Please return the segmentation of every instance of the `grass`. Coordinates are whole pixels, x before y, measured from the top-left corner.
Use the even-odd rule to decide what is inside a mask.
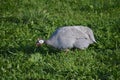
[[[119,0],[105,0],[107,1],[101,0],[97,1],[91,0],[72,0],[68,1],[60,0],[59,1],[53,0],[50,1],[46,0],[21,0],[15,1],[17,0],[5,0],[0,2],[0,79],[3,80],[44,80],[48,79],[53,80],[65,80],[65,79],[69,80],[73,79],[78,80],[119,80],[120,78],[120,24],[120,4]],[[66,26],[67,25],[82,25],[90,27],[93,30],[97,43],[89,46],[86,50],[70,50],[67,54],[63,51],[56,50],[48,46],[44,45],[38,49],[35,45],[37,38],[40,37],[44,39],[48,39],[49,37],[55,29],[62,26]]]

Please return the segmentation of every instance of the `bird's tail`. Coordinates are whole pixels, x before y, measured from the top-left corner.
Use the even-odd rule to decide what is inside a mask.
[[[96,41],[94,37],[93,31],[90,29],[87,31],[87,33],[89,37],[92,42],[90,43],[94,43],[95,42],[96,44]]]

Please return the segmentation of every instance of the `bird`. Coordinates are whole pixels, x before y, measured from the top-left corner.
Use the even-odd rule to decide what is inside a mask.
[[[36,42],[36,46],[41,46],[42,44],[46,44],[51,46],[57,49],[64,50],[73,48],[77,48],[82,50],[88,48],[89,45],[97,42],[96,41],[94,37],[94,35],[92,29],[88,28],[90,27],[84,26],[64,26],[62,27],[61,27],[55,30],[57,31],[53,32],[53,33],[48,40],[44,40],[40,38],[38,38]]]

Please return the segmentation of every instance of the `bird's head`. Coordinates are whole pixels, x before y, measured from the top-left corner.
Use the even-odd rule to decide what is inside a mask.
[[[36,45],[37,47],[42,45],[44,42],[44,40],[39,38],[38,39],[36,42]]]

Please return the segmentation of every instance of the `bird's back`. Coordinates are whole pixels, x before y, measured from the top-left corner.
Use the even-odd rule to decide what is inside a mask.
[[[74,37],[78,38],[84,36],[85,38],[85,33],[87,30],[85,29],[89,27],[77,26],[66,26],[64,27],[58,28],[52,35],[50,38],[51,39],[62,36],[64,38],[69,38]],[[86,37],[87,37],[87,36],[86,35]]]

